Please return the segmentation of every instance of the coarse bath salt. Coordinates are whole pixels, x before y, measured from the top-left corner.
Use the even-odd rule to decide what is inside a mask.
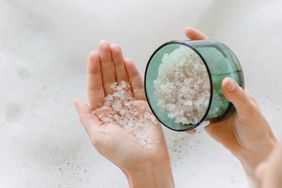
[[[153,83],[154,89],[154,93],[157,103],[157,105],[161,111],[165,112],[169,118],[173,119],[175,123],[190,124],[195,124],[199,122],[206,112],[209,104],[210,94],[210,83],[207,69],[202,61],[196,53],[190,53],[186,46],[181,46],[170,53],[165,53],[161,60],[162,62],[159,67],[157,78]]]
[[[105,97],[103,105],[92,112],[101,122],[102,126],[107,126],[107,124],[114,124],[121,127],[128,133],[137,139],[137,141],[145,147],[150,148],[152,143],[147,133],[149,126],[154,126],[157,122],[156,118],[149,112],[145,111],[145,106],[137,107],[136,104],[140,102],[140,100],[136,100],[132,95],[129,83],[123,81],[119,83],[115,83],[111,85],[112,90],[113,88],[113,93]],[[146,101],[141,101],[145,105],[147,105]]]

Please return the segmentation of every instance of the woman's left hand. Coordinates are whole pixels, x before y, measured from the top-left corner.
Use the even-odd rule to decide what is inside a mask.
[[[119,126],[110,124],[106,125],[101,125],[98,118],[90,112],[100,107],[103,104],[105,97],[113,92],[110,86],[115,82],[119,82],[123,80],[130,83],[133,95],[136,100],[136,107],[140,113],[148,112],[151,113],[146,100],[142,78],[132,60],[124,60],[122,53],[121,48],[115,44],[110,44],[105,41],[101,41],[98,47],[98,52],[94,51],[89,55],[88,66],[88,97],[90,106],[86,105],[80,100],[75,100],[75,105],[81,121],[94,147],[104,156],[120,168],[126,175],[129,181],[130,187],[174,187],[169,157],[167,147],[161,127],[157,121],[153,122],[149,125],[149,130],[147,130],[152,142],[150,148],[145,147],[141,144],[132,136]]]

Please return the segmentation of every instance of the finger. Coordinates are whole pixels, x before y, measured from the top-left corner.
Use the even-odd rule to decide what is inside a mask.
[[[103,87],[102,77],[101,70],[101,66],[99,54],[96,52],[94,51],[90,53],[88,61],[88,97],[91,109],[93,110],[102,105],[105,95]]]
[[[90,109],[87,105],[80,100],[75,100],[74,103],[74,105],[79,115],[81,122],[83,125],[86,131],[89,135],[94,132],[99,128],[98,125],[100,125],[100,121],[92,114],[91,115]]]
[[[254,96],[247,90],[246,89],[244,90],[247,96],[253,103],[254,104],[255,104],[257,108],[260,108],[258,103]]]
[[[89,107],[85,103],[80,100],[75,100],[74,103],[76,109],[80,117],[84,127],[85,127],[88,131],[90,127],[94,127],[100,125],[101,123],[98,118],[94,116],[91,112]],[[91,126],[91,125],[95,125],[96,126]]]
[[[135,65],[132,60],[126,59],[128,60],[125,60],[126,69],[128,74],[131,87],[134,97],[139,100],[143,100],[147,99],[145,97],[144,87],[142,78],[137,69]]]
[[[256,111],[253,104],[246,93],[234,80],[229,77],[226,77],[222,82],[222,88],[224,97],[234,105],[237,111],[240,118],[247,117],[251,115],[252,113]]]
[[[194,130],[186,131],[186,132],[191,135],[196,135],[197,134],[197,130],[196,129],[192,129]]]
[[[80,120],[86,131],[92,143],[96,148],[97,150],[101,151],[105,143],[105,130],[102,129],[101,123],[97,117],[92,114],[89,107],[84,103],[80,100],[75,100],[74,103],[76,109],[79,115],[80,119]]]
[[[206,36],[201,32],[196,29],[190,27],[186,27],[188,28],[185,28],[185,33],[188,38],[192,40],[201,40],[209,38]]]
[[[90,111],[89,107],[80,100],[79,99],[75,99],[73,102],[74,105],[78,114],[81,115],[89,114],[90,112]]]
[[[125,66],[124,61],[124,60],[121,48],[116,44],[111,44],[110,48],[111,48],[113,63],[114,61],[115,73],[117,82],[119,82],[123,80],[127,82],[128,82],[128,77]]]
[[[112,60],[110,47],[109,43],[105,41],[101,41],[98,47],[99,49],[100,56],[101,60],[102,69],[103,87],[104,85],[105,94],[108,95],[112,93],[113,91],[111,87],[112,84],[116,82],[115,77],[115,73],[114,66]]]

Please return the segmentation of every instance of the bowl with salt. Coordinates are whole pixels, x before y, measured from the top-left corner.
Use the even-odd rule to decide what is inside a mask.
[[[220,42],[211,40],[198,40],[194,41],[186,40],[178,41],[174,40],[163,44],[154,51],[150,58],[146,67],[145,76],[145,92],[150,107],[153,113],[162,124],[171,129],[177,131],[187,131],[207,125],[211,121],[219,121],[227,118],[235,112],[234,106],[223,97],[221,86],[222,80],[226,77],[230,77],[236,81],[240,86],[244,88],[244,75],[239,61],[233,51],[224,44]]]

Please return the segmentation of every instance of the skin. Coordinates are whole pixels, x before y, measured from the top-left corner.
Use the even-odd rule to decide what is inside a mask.
[[[158,122],[152,122],[147,130],[152,142],[152,148],[144,148],[136,139],[130,135],[123,129],[117,125],[110,124],[105,126],[101,126],[99,120],[90,112],[102,105],[105,97],[113,92],[110,87],[114,82],[118,82],[122,80],[129,82],[131,86],[132,94],[137,100],[134,105],[142,115],[145,111],[150,112],[145,96],[142,78],[132,60],[128,59],[124,59],[121,49],[118,45],[109,43],[105,41],[101,41],[97,50],[90,53],[88,61],[88,97],[90,106],[86,105],[80,100],[75,100],[75,105],[81,121],[94,147],[104,156],[120,168],[125,174],[128,180],[130,187],[138,188],[149,187],[159,187],[166,188],[174,187],[169,157],[167,147],[162,130]],[[168,177],[165,179],[162,177]]]
[[[91,112],[100,106],[103,102],[105,96],[112,93],[110,86],[113,82],[124,80],[129,82],[131,86],[133,96],[137,99],[136,106],[140,113],[150,112],[144,93],[144,88],[142,79],[132,60],[124,59],[120,47],[115,44],[110,44],[105,41],[101,41],[97,51],[90,52],[88,63],[88,92],[89,106],[84,103],[79,99],[74,102],[81,121],[94,147],[103,155],[110,160],[124,172],[128,180],[130,187],[160,187],[164,188],[169,187],[174,187],[169,157],[163,133],[159,123],[151,123],[149,134],[154,141],[152,149],[145,148],[137,142],[135,138],[131,136],[118,126],[114,125],[101,126],[99,120]],[[230,78],[225,78],[222,83],[222,88],[225,98],[235,106],[237,113],[228,119],[218,122],[211,122],[205,129],[211,137],[220,143],[236,157],[241,163],[245,170],[246,174],[261,186],[261,188],[278,188],[281,184],[282,174],[281,170],[282,152],[276,144],[276,140],[268,123],[261,112],[257,103],[248,91],[241,88]],[[186,28],[185,33],[188,38],[192,40],[203,40],[208,38],[204,34],[192,28]],[[196,131],[190,131],[189,134],[196,134]]]
[[[249,177],[253,179],[255,178],[255,171],[258,165],[267,159],[267,158],[276,144],[276,140],[272,131],[268,123],[261,112],[258,104],[253,97],[248,91],[243,89],[235,82],[230,78],[226,77],[222,83],[223,96],[235,106],[237,113],[228,119],[223,121],[216,122],[212,122],[205,128],[209,135],[218,142],[220,143],[236,157],[240,161]],[[186,36],[192,40],[203,40],[208,38],[204,34],[197,30],[192,28],[187,28],[185,31]]]
[[[259,165],[256,171],[256,179],[259,187],[262,188],[280,188],[282,184],[282,158],[282,147],[280,146],[276,146],[266,161],[265,161]]]

